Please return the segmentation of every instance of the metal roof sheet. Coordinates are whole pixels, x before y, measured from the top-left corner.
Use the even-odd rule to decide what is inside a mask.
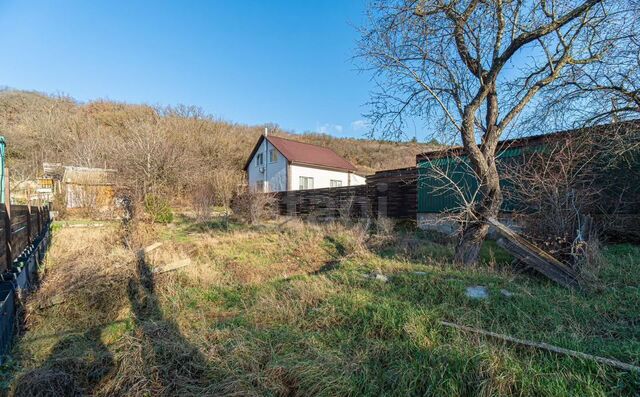
[[[271,143],[289,162],[304,165],[356,172],[356,167],[331,149],[316,145],[296,141],[279,137],[269,136],[261,136],[250,156],[244,168],[246,169],[257,150],[264,139]]]

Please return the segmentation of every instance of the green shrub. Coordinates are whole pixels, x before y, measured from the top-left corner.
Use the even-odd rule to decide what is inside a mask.
[[[156,195],[146,195],[144,202],[145,210],[152,218],[153,222],[160,223],[170,223],[174,220],[174,215],[171,207],[169,201],[163,198]]]

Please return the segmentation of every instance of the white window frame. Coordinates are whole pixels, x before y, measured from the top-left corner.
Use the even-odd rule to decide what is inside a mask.
[[[278,158],[278,151],[275,149],[270,149],[269,152],[269,163],[273,163],[277,162]]]
[[[263,180],[260,180],[256,181],[256,192],[258,192],[263,193],[267,191],[267,181]]]
[[[330,187],[342,187],[343,185],[343,184],[342,180],[338,180],[332,179],[330,181]]]
[[[299,190],[307,190],[314,189],[314,179],[315,178],[311,177],[300,176],[299,179]]]

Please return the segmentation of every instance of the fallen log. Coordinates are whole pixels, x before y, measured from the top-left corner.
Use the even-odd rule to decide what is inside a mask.
[[[548,351],[555,353],[585,360],[593,361],[628,371],[640,371],[640,367],[613,359],[593,355],[564,348],[542,342],[537,342],[520,339],[506,335],[496,333],[480,329],[473,328],[444,321],[438,322],[445,326],[457,329],[462,331],[474,333],[505,341],[511,343]]]
[[[548,278],[566,287],[571,288],[580,287],[580,279],[578,273],[543,250],[537,247],[513,231],[505,225],[493,218],[488,218],[487,222],[494,227],[501,237],[497,242],[498,245],[508,251],[517,259],[532,269],[542,274]]]

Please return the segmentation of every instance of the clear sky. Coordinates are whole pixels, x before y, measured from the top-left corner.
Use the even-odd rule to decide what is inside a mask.
[[[133,103],[198,105],[211,115],[235,122],[253,124],[272,122],[295,132],[318,131],[335,135],[360,137],[367,132],[362,117],[372,85],[367,76],[357,72],[351,59],[358,36],[355,28],[364,18],[365,0],[339,0],[313,1],[287,0],[133,1],[97,0],[33,1],[0,0],[0,85],[18,89],[67,94],[81,101],[101,98]]]

